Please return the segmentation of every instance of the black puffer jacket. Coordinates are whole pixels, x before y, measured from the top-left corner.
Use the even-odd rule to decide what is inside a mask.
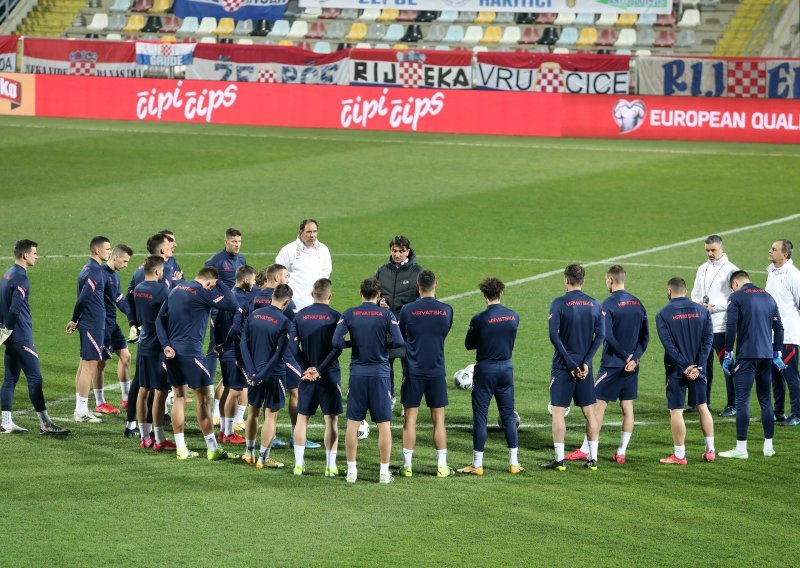
[[[392,312],[397,316],[404,305],[414,301],[419,297],[416,288],[418,274],[423,271],[423,267],[417,264],[415,252],[411,249],[406,263],[399,267],[394,264],[389,255],[389,261],[377,269],[375,276],[381,283],[381,296],[386,299]]]

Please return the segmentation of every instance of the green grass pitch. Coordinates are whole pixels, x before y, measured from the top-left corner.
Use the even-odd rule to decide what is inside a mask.
[[[797,174],[800,170],[800,148],[790,146],[477,137],[29,119],[0,117],[0,252],[4,270],[11,264],[10,247],[19,237],[38,240],[42,257],[30,273],[35,334],[51,415],[74,431],[65,440],[29,435],[0,436],[0,563],[5,566],[199,565],[354,566],[596,565],[613,566],[790,564],[798,555],[796,498],[800,429],[776,428],[774,459],[761,456],[761,424],[751,425],[751,460],[701,464],[702,437],[695,419],[688,418],[688,468],[663,466],[656,460],[672,452],[663,388],[662,348],[655,337],[642,362],[636,427],[624,467],[608,461],[619,440],[619,409],[610,406],[600,444],[600,469],[592,474],[573,464],[563,473],[539,471],[538,465],[553,456],[546,397],[552,349],[546,336],[549,300],[564,292],[559,270],[572,261],[587,263],[586,293],[604,299],[604,269],[617,258],[629,269],[628,289],[643,300],[652,318],[666,301],[665,282],[677,274],[691,282],[703,257],[702,237],[721,232],[730,258],[764,285],[767,249],[777,237],[800,239]],[[275,450],[288,469],[263,473],[239,463],[189,462],[146,452],[122,436],[123,418],[110,418],[101,425],[71,424],[78,340],[63,333],[75,299],[75,282],[91,236],[101,234],[134,247],[140,262],[145,239],[156,230],[171,228],[178,237],[177,259],[190,274],[221,247],[226,226],[244,231],[243,253],[257,269],[270,263],[281,246],[294,237],[298,220],[309,215],[320,220],[320,238],[333,252],[334,307],[341,310],[357,303],[357,283],[386,260],[388,239],[399,233],[409,236],[421,264],[439,275],[441,296],[454,306],[456,317],[447,346],[448,375],[472,361],[462,344],[468,320],[483,305],[475,286],[483,276],[496,275],[510,283],[504,302],[521,314],[515,357],[516,407],[522,418],[519,458],[528,470],[518,477],[506,474],[507,454],[500,430],[489,432],[484,478],[436,479],[429,420],[422,411],[413,479],[378,486],[376,435],[360,444],[360,480],[355,486],[322,477],[324,453],[307,451],[307,476],[294,478],[290,450]],[[460,468],[471,460],[470,397],[449,384],[449,463]],[[22,379],[16,390],[15,420],[35,432],[36,420]],[[715,414],[717,451],[734,446],[735,427]],[[577,410],[568,417],[567,448],[582,440],[582,421]],[[724,382],[718,369],[712,398],[717,411],[724,403]],[[204,446],[197,425],[188,423],[187,442],[198,450]],[[394,429],[393,467],[401,462],[399,430]],[[288,437],[288,417],[280,417],[279,435]],[[322,437],[318,416],[309,437]],[[111,389],[109,401],[119,403],[119,391]],[[342,435],[338,462],[345,465]],[[120,275],[126,285],[133,267]]]

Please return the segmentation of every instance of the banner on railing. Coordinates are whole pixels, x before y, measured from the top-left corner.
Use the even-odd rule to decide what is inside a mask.
[[[493,90],[583,94],[627,94],[629,90],[629,72],[630,64],[628,56],[580,55],[561,55],[530,53],[481,52],[477,54],[477,64],[475,76],[475,88]]]
[[[142,77],[145,68],[136,64],[135,46],[133,42],[94,40],[61,40],[25,38],[23,42],[22,73],[110,77]]]
[[[174,14],[181,18],[192,16],[200,19],[204,17],[227,18],[238,20],[250,19],[275,20],[282,18],[289,0],[175,0],[174,7]]]
[[[800,99],[800,60],[723,58],[684,58],[656,56],[638,58],[639,78],[639,93],[645,94],[675,96],[757,98],[783,98]]]
[[[666,14],[672,11],[672,0],[300,0],[299,5],[303,7],[357,8],[355,9],[376,8],[407,10],[444,11],[451,10],[470,11],[523,12],[535,13],[544,12],[552,13],[561,12],[592,13],[643,13]]]
[[[298,48],[258,45],[210,44],[197,44],[192,63],[187,68],[186,79],[212,80],[246,82],[316,84],[347,84],[348,64],[348,49],[331,54],[322,55]]]
[[[19,38],[18,36],[0,36],[0,72],[13,73],[16,69],[17,47]]]
[[[350,54],[350,68],[349,81],[351,85],[417,88],[472,89],[472,53],[465,51],[399,50],[383,49],[351,49]]]
[[[196,44],[192,43],[150,42],[136,42],[136,64],[154,67],[171,67],[190,64]]]

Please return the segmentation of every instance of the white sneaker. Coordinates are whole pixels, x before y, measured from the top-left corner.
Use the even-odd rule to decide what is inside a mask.
[[[395,481],[393,476],[391,474],[387,473],[388,474],[381,474],[380,476],[379,483],[382,484],[387,484],[392,483]]]
[[[357,481],[358,473],[357,475],[357,470],[348,470],[347,474],[346,475],[346,479],[347,483],[354,483]]]
[[[774,448],[764,448],[763,451],[763,455],[766,457],[771,457],[775,456],[776,452],[775,452]]]
[[[75,412],[73,415],[73,419],[75,422],[92,423],[102,423],[101,419],[90,413],[82,414]]]
[[[724,458],[743,459],[748,459],[749,455],[747,451],[741,452],[733,448],[732,450],[720,452],[717,455]]]
[[[2,425],[2,432],[7,434],[12,433],[26,433],[29,431],[24,428],[19,426],[12,422],[13,423]]]

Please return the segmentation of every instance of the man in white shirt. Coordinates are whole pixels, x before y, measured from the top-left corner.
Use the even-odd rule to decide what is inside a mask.
[[[293,299],[298,311],[309,305],[313,304],[312,291],[314,283],[321,278],[329,278],[332,271],[332,263],[329,248],[318,240],[318,222],[314,219],[305,219],[300,223],[298,236],[295,241],[288,244],[281,249],[276,258],[276,263],[285,266],[289,273],[289,285],[293,292]]]
[[[721,362],[725,352],[726,313],[728,298],[732,292],[729,282],[729,276],[739,268],[729,261],[724,249],[722,239],[719,235],[710,235],[704,242],[707,262],[699,267],[691,293],[692,301],[704,305],[710,314],[714,333],[712,349],[705,366],[707,381],[707,405],[711,409],[711,394],[715,356]],[[731,417],[736,415],[735,398],[732,377],[725,375],[727,400],[726,405],[720,416]],[[697,407],[691,390],[688,399],[688,412],[695,412]]]
[[[798,371],[798,346],[800,342],[800,272],[791,258],[793,246],[790,240],[782,239],[774,242],[769,250],[768,257],[771,263],[767,270],[766,290],[776,301],[784,328],[784,343],[781,355],[787,367],[781,372],[773,368],[773,388],[775,420],[780,420],[782,426],[800,426],[800,375]],[[787,418],[784,414],[785,391],[787,385],[790,396],[790,414]]]

